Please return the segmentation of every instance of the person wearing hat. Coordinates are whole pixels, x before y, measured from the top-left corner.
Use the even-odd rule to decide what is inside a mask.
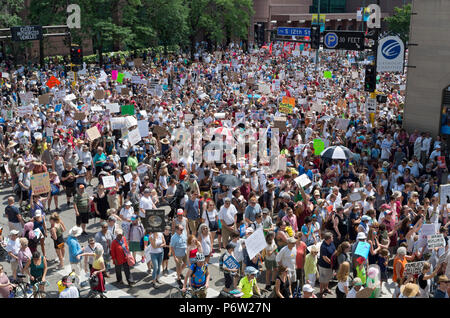
[[[346,298],[356,298],[356,294],[362,289],[363,284],[361,280],[361,278],[357,277],[356,276],[353,280],[352,284],[353,286],[347,294]]]
[[[316,298],[318,297],[314,294],[314,290],[311,284],[304,284],[302,288],[303,294],[301,298]]]
[[[79,158],[83,163],[84,168],[85,166],[86,172],[86,181],[90,187],[91,184],[92,176],[93,165],[94,166],[92,155],[90,151],[88,146],[84,144],[81,149],[79,153]]]
[[[240,280],[238,285],[237,288],[238,289],[244,294],[241,298],[252,298],[254,294],[259,295],[261,295],[261,292],[257,283],[256,276],[259,272],[257,268],[249,266],[245,268],[245,276]]]
[[[198,197],[199,195],[199,191],[191,190],[188,199],[185,204],[184,208],[185,214],[188,220],[189,231],[190,235],[196,235],[200,222],[201,217],[203,213],[203,208],[202,201],[200,201]]]
[[[282,248],[277,255],[276,259],[278,266],[283,266],[287,268],[290,282],[296,282],[297,278],[296,273],[296,263],[297,249],[296,245],[297,239],[294,237],[289,237],[287,240],[287,245]]]
[[[82,185],[87,186],[86,179],[87,173],[87,169],[84,167],[83,162],[84,161],[79,161],[78,160],[77,165],[74,169],[76,173],[76,179],[75,183],[77,188],[79,184],[84,184]]]
[[[145,259],[144,254],[141,250],[140,243],[143,238],[145,234],[145,230],[143,226],[140,222],[139,217],[135,215],[131,215],[131,223],[129,227],[128,236],[129,249],[133,256],[136,261],[137,261],[136,255],[138,251],[141,255],[141,263],[145,263]]]
[[[228,262],[223,262],[224,280],[224,284],[225,286],[223,290],[226,292],[228,292],[232,290],[231,288],[236,289],[238,275],[237,274],[239,270],[236,268],[231,267]],[[236,245],[234,242],[229,242],[226,247],[226,251],[223,255],[223,260],[225,260],[231,257],[235,258],[234,252]]]
[[[74,271],[78,276],[80,275],[81,267],[81,256],[80,256],[83,252],[83,250],[77,238],[78,237],[82,234],[83,229],[77,226],[73,226],[69,231],[69,235],[66,241],[67,247],[68,245],[69,260],[73,272]]]
[[[121,227],[124,233],[124,236],[128,238],[128,232],[132,221],[131,219],[135,214],[131,201],[127,200],[122,208],[119,213],[119,217],[121,220]]]
[[[14,229],[10,231],[9,235],[9,239],[7,244],[5,248],[10,258],[10,262],[13,279],[16,280],[17,278],[17,272],[19,265],[19,256],[18,256],[21,246],[19,239],[19,231],[15,229]]]
[[[401,293],[399,297],[397,298],[416,298],[416,297],[419,293],[419,286],[416,284],[412,283],[408,283],[402,286],[401,285],[400,291]]]
[[[76,216],[76,225],[79,226],[81,225],[82,231],[83,229],[82,235],[87,235],[86,227],[89,222],[90,199],[88,194],[86,193],[84,184],[78,184],[78,191],[74,197],[74,208]]]
[[[20,170],[21,171],[18,176],[18,183],[20,187],[21,191],[19,205],[20,207],[24,201],[29,201],[30,197],[29,192],[31,188],[31,168],[32,167],[23,165]]]
[[[100,222],[101,230],[95,234],[94,238],[97,243],[98,243],[102,246],[103,250],[103,256],[105,263],[106,268],[108,271],[110,267],[109,263],[110,259],[110,249],[112,241],[114,238],[112,234],[108,229],[109,228],[108,223],[109,222],[104,221]],[[103,274],[105,277],[109,277],[107,272],[106,270]],[[114,220],[115,220],[113,216],[112,218]]]
[[[65,288],[59,293],[59,298],[80,298],[78,288],[73,284],[71,279],[69,275],[67,275],[62,278],[61,283]]]
[[[434,298],[449,298],[449,294],[448,293],[450,281],[446,275],[442,275],[438,277],[438,286],[434,294]],[[447,264],[447,269],[449,265],[450,264]]]

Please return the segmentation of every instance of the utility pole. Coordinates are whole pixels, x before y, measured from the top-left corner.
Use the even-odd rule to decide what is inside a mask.
[[[316,66],[316,72],[318,69],[319,59],[319,55],[320,43],[319,46],[316,50],[316,60],[315,58]],[[320,8],[321,0],[318,0],[318,15],[317,20],[319,24],[319,31],[320,29]]]
[[[380,30],[379,28],[375,28],[374,33],[374,45],[372,51],[374,55],[374,60],[375,78],[377,77],[377,57],[379,41],[379,36]],[[370,113],[369,117],[372,124],[373,127],[374,125],[375,117],[375,113]],[[376,93],[376,85],[375,83],[375,88],[373,92],[370,93],[370,97],[376,99],[377,94]],[[380,6],[380,0],[377,0],[377,5]]]

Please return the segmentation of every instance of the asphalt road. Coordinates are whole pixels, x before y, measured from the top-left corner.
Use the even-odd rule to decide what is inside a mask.
[[[117,284],[114,269],[109,270],[110,277],[106,279],[106,296],[109,298],[165,298],[177,296],[175,264],[172,258],[169,261],[169,271],[168,275],[162,275],[160,279],[161,283],[157,288],[153,288],[151,276],[147,272],[147,265],[139,262],[141,258],[138,254],[136,264],[131,271],[133,278],[137,283],[131,287],[125,284]],[[50,285],[46,287],[47,297],[52,298],[58,297],[58,291],[57,282],[65,275],[69,274],[71,270],[68,258],[68,253],[66,248],[65,262],[65,266],[62,270],[58,269],[57,256],[54,248],[52,239],[48,237],[45,242],[49,267],[48,266],[47,280]],[[218,297],[224,286],[224,282],[223,273],[219,271],[218,262],[220,254],[216,252],[210,260],[209,270],[212,278],[207,293],[208,298]],[[73,203],[68,209],[66,203],[65,194],[61,194],[59,200],[60,208],[62,211],[60,215],[68,230],[73,226],[75,225],[75,212],[73,208]],[[12,187],[0,187],[0,201],[2,213],[0,219],[0,224],[4,229],[4,234],[9,233],[7,219],[4,215],[4,209],[7,204],[7,197],[12,195]],[[86,246],[88,238],[94,235],[100,230],[100,219],[91,219],[87,227],[88,236],[80,236],[79,240],[83,248]],[[381,297],[391,298],[394,290],[394,285],[390,281],[387,286],[383,285],[383,289],[384,295]],[[265,285],[264,281],[265,277],[264,270],[258,277],[259,288],[263,289]],[[8,275],[12,274],[10,265],[5,260],[1,260],[0,262],[4,267],[5,271]],[[86,297],[89,291],[89,287],[80,288],[80,293],[81,297]],[[330,286],[334,293],[324,298],[335,298],[334,289],[335,283],[331,283]],[[80,276],[80,281],[84,281],[88,278],[83,271]],[[94,187],[88,187],[87,192],[92,194]],[[170,211],[168,207],[164,207],[166,214]],[[50,226],[47,215],[46,219],[48,227]],[[217,250],[217,240],[213,246]],[[66,239],[68,233],[67,232],[63,234]],[[318,292],[318,286],[314,288]],[[54,208],[53,202],[51,207]]]

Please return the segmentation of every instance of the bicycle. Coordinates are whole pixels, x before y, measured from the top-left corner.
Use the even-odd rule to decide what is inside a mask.
[[[43,287],[48,286],[49,286],[49,283],[46,281],[38,281],[40,282],[36,282],[33,286],[33,292],[31,296],[33,298],[46,298],[46,293],[43,289]]]
[[[90,277],[89,282],[90,286],[90,290],[87,296],[87,298],[107,298],[107,297],[104,293],[97,290],[92,289],[96,287],[97,287],[99,283],[98,277],[93,275],[93,276]]]
[[[11,292],[12,296],[12,298],[29,298],[30,296],[27,292],[29,289],[29,284],[23,280],[26,278],[26,274],[17,273],[17,278],[15,282],[14,281],[14,286]]]
[[[201,298],[199,297],[198,297],[198,293],[201,292],[205,291],[206,287],[207,286],[203,286],[199,288],[197,288],[187,287],[186,291],[184,292],[181,290],[183,289],[177,286],[175,289],[176,290],[174,294],[172,294],[172,288],[168,298],[184,298],[188,299],[193,298]]]

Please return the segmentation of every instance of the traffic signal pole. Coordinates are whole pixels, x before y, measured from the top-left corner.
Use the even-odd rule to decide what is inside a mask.
[[[318,61],[319,57],[319,55],[320,43],[319,46],[316,50],[316,57],[315,61],[316,67],[316,71],[318,70],[319,60]],[[321,0],[318,0],[318,13],[317,20],[319,24],[319,29],[320,27],[320,8]],[[320,40],[320,36],[319,34],[319,38]]]
[[[374,55],[374,60],[375,80],[375,84],[376,82],[377,74],[377,57],[379,41],[379,34],[380,30],[379,28],[375,28],[374,33],[374,44],[372,50],[372,51]],[[371,120],[372,127],[374,126],[375,118],[375,113],[370,113],[369,116],[370,122]],[[377,96],[376,92],[376,83],[374,90],[370,94],[370,98],[375,98],[375,100]],[[377,5],[380,6],[380,0],[377,0]],[[364,17],[363,19],[363,25],[364,23]]]

